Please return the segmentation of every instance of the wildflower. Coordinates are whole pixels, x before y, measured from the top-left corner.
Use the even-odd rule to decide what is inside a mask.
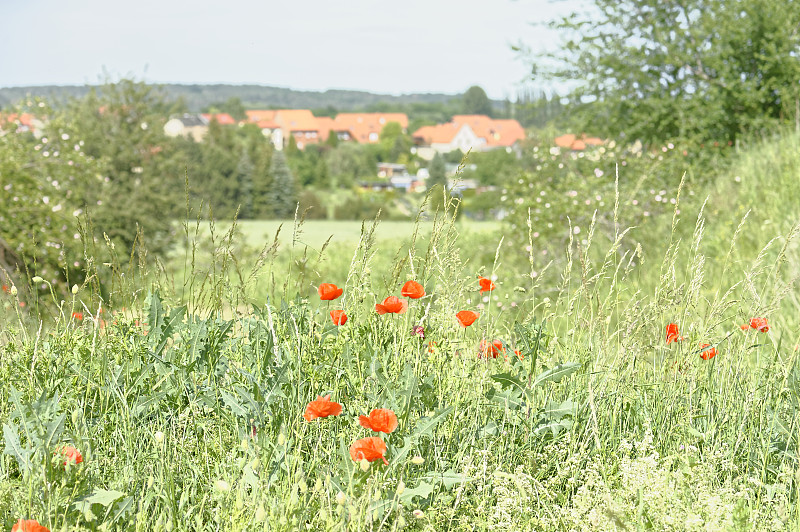
[[[9,289],[8,285],[3,284],[2,287],[2,291],[6,293],[9,293],[10,289]]]
[[[422,285],[412,280],[406,282],[402,288],[401,293],[404,297],[407,297],[413,299],[418,299],[425,296],[425,291]]]
[[[81,454],[75,447],[71,446],[65,446],[53,454],[60,454],[65,458],[64,465],[71,463],[75,465],[79,464],[83,462],[83,458]]]
[[[373,409],[369,416],[359,415],[359,424],[368,429],[378,432],[383,432],[388,434],[394,431],[398,426],[398,420],[396,415],[391,409]]]
[[[333,324],[338,326],[343,325],[347,322],[348,318],[343,310],[331,310],[330,314]]]
[[[323,283],[318,287],[318,292],[321,300],[327,301],[334,300],[341,296],[343,292],[343,289],[339,288],[334,284],[328,283]]]
[[[487,357],[497,358],[498,355],[506,352],[501,340],[495,340],[490,343],[485,340],[481,340],[478,347],[479,353],[479,358],[483,357]]]
[[[740,325],[740,329],[744,330],[748,330],[750,329],[750,325],[749,323],[747,324],[742,324]]]
[[[35,520],[27,520],[19,519],[12,527],[11,532],[51,532],[48,528],[40,524]]]
[[[482,293],[486,291],[491,291],[495,289],[495,285],[489,278],[479,277],[480,292]]]
[[[480,314],[473,311],[462,310],[455,314],[461,326],[465,328],[469,326],[477,320]]]
[[[421,456],[417,455],[412,458],[411,461],[414,465],[422,465],[425,461],[425,459]]]
[[[406,312],[408,307],[408,302],[400,299],[395,296],[389,296],[381,303],[375,305],[376,311],[381,315],[388,313],[402,314]]]
[[[412,328],[412,334],[420,337],[420,338],[424,339],[425,337],[424,327],[421,325],[417,325]]]
[[[318,396],[316,400],[312,401],[308,404],[303,417],[308,421],[311,421],[317,418],[321,418],[340,415],[342,411],[342,404],[330,401],[330,394],[324,397]]]
[[[677,342],[685,339],[679,335],[679,330],[677,324],[673,323],[669,323],[666,328],[666,341],[667,345],[673,342]]]
[[[412,513],[415,518],[420,519],[424,518],[424,512],[420,509],[415,509]]]
[[[760,317],[755,317],[750,320],[749,324],[750,328],[758,330],[760,332],[765,333],[769,331],[769,327],[766,318]]]
[[[154,438],[158,444],[163,442],[165,438],[165,434],[161,431],[156,431],[154,434]]]
[[[700,344],[700,357],[704,360],[708,360],[716,356],[717,352],[716,348],[707,343],[703,343],[705,344]]]
[[[388,466],[388,462],[383,455],[388,451],[385,443],[380,437],[368,437],[362,439],[356,440],[349,449],[350,455],[354,462],[360,462],[363,458],[370,462],[380,459]]]
[[[428,345],[428,352],[431,353],[435,353],[437,349],[437,342],[433,341],[430,341]]]
[[[73,312],[72,314],[72,318],[78,320],[78,321],[82,321],[83,319],[83,313],[81,312]]]

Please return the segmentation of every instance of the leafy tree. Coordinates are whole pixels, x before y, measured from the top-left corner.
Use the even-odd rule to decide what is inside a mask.
[[[284,153],[280,151],[276,151],[273,155],[270,167],[271,185],[267,195],[267,202],[274,217],[281,219],[290,218],[294,215],[296,207],[298,195],[295,179],[287,163]]]
[[[388,122],[381,130],[379,138],[379,143],[383,160],[387,160],[390,162],[397,162],[402,155],[408,153],[413,143],[409,135],[404,133],[401,124],[394,122]]]
[[[796,117],[800,91],[797,81],[800,77],[800,3],[781,0],[594,0],[593,5],[560,20],[553,26],[574,36],[553,57],[559,66],[547,74],[557,79],[581,82],[571,95],[587,129],[600,134],[620,135],[651,141],[685,137],[722,141],[734,139],[745,130],[763,127]]]
[[[94,203],[86,206],[92,216],[97,231],[106,233],[116,244],[122,244],[124,249],[130,249],[142,233],[151,252],[159,253],[165,251],[170,244],[173,218],[180,213],[184,191],[184,171],[176,156],[175,144],[163,133],[163,125],[172,110],[163,93],[151,86],[129,80],[122,80],[116,83],[109,83],[80,100],[72,100],[49,122],[46,135],[52,139],[67,137],[82,141],[81,152],[101,163],[104,178],[110,185]]]
[[[438,185],[445,186],[447,185],[446,170],[445,159],[438,153],[436,153],[428,167],[429,175],[426,181],[426,185],[429,190]]]
[[[376,173],[376,162],[370,153],[370,147],[352,143],[343,143],[336,148],[330,151],[328,155],[328,166],[333,189],[342,186],[349,186],[359,179],[367,177],[373,177]]]
[[[492,116],[493,111],[491,102],[486,93],[480,86],[471,86],[464,94],[462,98],[462,114],[474,114]]]
[[[212,113],[226,113],[236,120],[246,120],[246,108],[239,97],[231,97],[223,103],[215,103],[210,105],[205,108],[205,112]]]

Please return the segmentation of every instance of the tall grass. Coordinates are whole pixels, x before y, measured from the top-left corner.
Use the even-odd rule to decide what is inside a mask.
[[[0,462],[0,522],[6,530],[19,518],[36,519],[53,530],[797,530],[800,414],[797,220],[798,136],[790,135],[743,152],[732,176],[721,175],[707,195],[681,195],[673,214],[636,229],[618,228],[606,243],[591,228],[583,241],[570,239],[558,267],[558,283],[507,257],[505,242],[518,235],[463,239],[452,203],[445,202],[428,237],[417,234],[392,248],[375,240],[376,220],[364,223],[358,245],[312,250],[301,244],[302,216],[290,228],[294,245],[284,254],[276,238],[253,257],[239,252],[235,227],[202,241],[200,225],[185,225],[186,253],[178,270],[131,256],[117,270],[111,310],[100,314],[90,286],[77,287],[73,302],[54,301],[53,322],[32,328],[14,296],[3,294],[0,365],[4,453]],[[375,408],[392,408],[401,424],[386,440],[388,464],[353,462],[347,449],[356,439],[374,435],[355,421]],[[410,302],[407,314],[379,316],[373,307],[412,278],[425,285],[427,297]],[[311,399],[328,393],[345,408],[342,415],[306,422],[302,413]],[[313,289],[321,282],[337,282],[345,294],[333,303],[319,301]],[[57,450],[67,442],[83,452],[83,464],[65,466]],[[456,311],[479,310],[479,320],[465,329],[455,322]],[[756,315],[768,318],[768,333],[738,327]],[[477,349],[480,342],[498,340],[503,350],[496,359]],[[664,329],[676,322],[684,339],[667,346]],[[477,275],[495,278],[497,289],[479,294]],[[327,313],[342,308],[350,319],[337,328]],[[716,348],[717,356],[702,360],[700,343]],[[71,313],[73,308],[85,310],[82,321]],[[411,330],[422,325],[424,339]]]

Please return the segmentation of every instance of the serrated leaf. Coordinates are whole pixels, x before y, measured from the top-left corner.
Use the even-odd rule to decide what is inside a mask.
[[[502,373],[490,376],[492,380],[500,384],[503,389],[509,388],[513,388],[524,389],[525,385],[520,379],[514,376],[510,372]]]
[[[430,434],[437,425],[449,414],[456,408],[452,405],[445,408],[434,414],[434,416],[427,418],[421,418],[417,424],[416,429],[413,435],[416,438]]]
[[[30,456],[32,455],[33,451],[29,449],[23,448],[20,442],[19,435],[15,427],[4,423],[3,428],[5,448],[3,453],[12,456],[17,460],[20,470],[25,473],[29,472],[31,468]]]
[[[562,378],[566,377],[576,372],[581,367],[581,363],[571,362],[567,362],[556,366],[543,372],[534,379],[533,387],[537,386],[547,381],[560,382]]]
[[[220,390],[220,394],[225,405],[231,409],[234,414],[235,415],[249,420],[249,413],[247,409],[239,402],[237,397],[230,393],[224,390]]]
[[[536,436],[543,436],[551,432],[553,436],[556,436],[563,430],[571,428],[572,422],[568,419],[562,419],[564,420],[543,423],[537,426],[533,431]]]
[[[400,496],[400,499],[405,503],[409,503],[413,502],[413,498],[418,496],[424,499],[428,497],[434,490],[434,485],[421,480],[416,488],[406,488]]]
[[[541,411],[549,420],[559,420],[565,416],[570,415],[574,416],[577,410],[577,404],[569,398],[562,403],[548,402],[547,406]]]
[[[435,484],[441,482],[446,489],[450,490],[455,485],[468,481],[469,479],[463,475],[456,472],[451,468],[443,472],[430,471],[421,478],[429,480]]]
[[[106,508],[122,497],[126,494],[115,490],[107,490],[100,488],[95,488],[93,492],[79,501],[89,504],[99,504]]]
[[[63,431],[66,414],[63,413],[48,424],[46,428],[45,442],[45,447],[49,449],[53,446],[53,441],[59,437]]]

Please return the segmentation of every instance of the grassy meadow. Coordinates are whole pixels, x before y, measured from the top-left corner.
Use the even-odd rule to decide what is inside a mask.
[[[534,224],[525,233],[503,226],[463,223],[448,209],[429,223],[285,224],[278,239],[272,223],[214,224],[187,222],[182,228],[184,246],[163,264],[136,257],[116,269],[108,303],[100,303],[90,283],[75,287],[71,298],[49,302],[44,324],[19,304],[23,288],[0,293],[0,411],[4,449],[0,461],[0,529],[8,531],[19,518],[35,519],[52,530],[421,530],[610,531],[633,530],[800,530],[800,351],[800,254],[797,241],[800,213],[800,135],[788,134],[747,147],[698,187],[690,176],[668,196],[676,200],[669,211],[631,228],[610,224],[611,232],[587,230],[565,246],[544,271],[535,264]],[[425,297],[406,300],[407,312],[378,314],[376,307],[412,279],[422,284]],[[391,409],[399,422],[389,433],[372,431],[358,422],[375,409]],[[317,286],[333,282],[344,290],[335,300],[320,301]],[[637,204],[609,204],[612,223]],[[464,310],[481,314],[473,324],[463,327],[455,315]],[[343,309],[348,321],[336,326],[329,313]],[[626,194],[626,170],[620,169],[618,197]],[[494,281],[494,289],[480,292],[479,276]],[[329,395],[339,409],[311,402]],[[64,453],[68,445],[81,453],[81,463]]]

